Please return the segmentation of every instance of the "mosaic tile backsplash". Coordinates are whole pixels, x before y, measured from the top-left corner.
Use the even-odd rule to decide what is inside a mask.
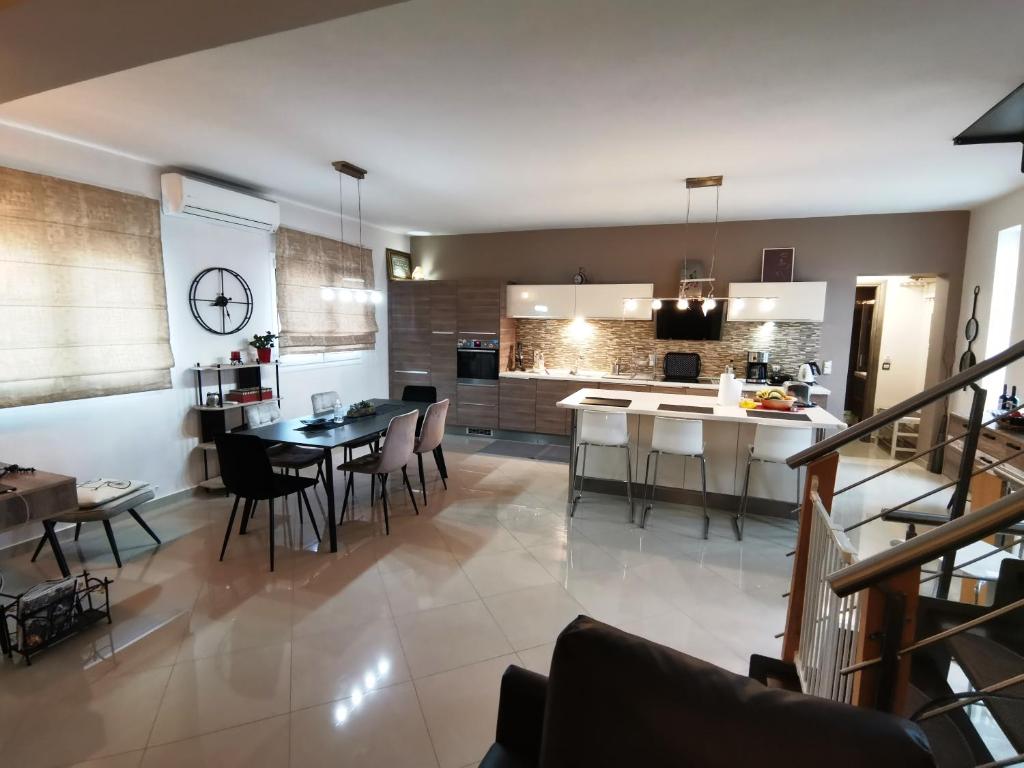
[[[654,321],[588,320],[582,332],[572,327],[572,320],[516,319],[517,340],[523,344],[524,356],[529,367],[536,351],[542,351],[548,368],[569,368],[575,364],[577,355],[582,355],[581,369],[610,371],[617,359],[631,366],[642,359],[645,367],[648,354],[657,354],[656,371],[662,371],[662,356],[667,352],[697,352],[702,358],[702,375],[719,375],[731,362],[740,376],[745,370],[747,351],[769,351],[771,364],[781,365],[783,370],[795,374],[800,364],[818,358],[822,326],[817,323],[791,322],[724,322],[720,341],[672,341],[656,339]]]

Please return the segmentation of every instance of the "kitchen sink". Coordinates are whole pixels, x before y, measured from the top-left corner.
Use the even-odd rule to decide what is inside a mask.
[[[654,377],[650,374],[642,373],[633,374],[627,373],[616,374],[606,373],[601,376],[602,379],[624,380],[653,381]]]

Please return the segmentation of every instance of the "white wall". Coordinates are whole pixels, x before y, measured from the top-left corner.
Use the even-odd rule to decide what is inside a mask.
[[[977,315],[980,327],[978,339],[971,348],[980,360],[984,355],[991,308],[992,287],[997,277],[994,273],[998,234],[1002,229],[1024,224],[1024,187],[972,210],[968,238],[959,323],[957,328],[956,363],[966,348],[963,329],[971,312],[974,285],[980,286]],[[1019,268],[1017,274],[1011,340],[1015,342],[1024,339],[1024,268]],[[1020,361],[1008,368],[1006,383],[1017,384],[1019,390],[1024,389],[1024,361]],[[957,392],[952,399],[952,411],[966,415],[970,410],[970,394]]]
[[[208,363],[227,356],[231,349],[243,348],[253,333],[277,328],[272,300],[274,236],[200,221],[163,217],[161,221],[172,349],[175,361],[171,390],[81,400],[0,410],[0,460],[28,465],[85,479],[102,475],[146,480],[158,484],[161,496],[192,487],[202,478],[201,453],[197,450],[198,416],[189,409],[194,402],[193,375],[186,369],[198,361]],[[143,161],[0,123],[0,165],[53,175],[158,199],[160,167]],[[341,363],[282,367],[281,379],[282,407],[286,417],[308,413],[311,392],[334,389],[347,401],[387,394],[387,315],[385,303],[377,308],[378,348]],[[253,319],[236,339],[206,333],[192,318],[187,305],[188,288],[197,271],[210,266],[227,266],[241,273],[254,293]],[[282,201],[282,225],[335,238],[340,233],[338,216]],[[408,237],[363,224],[364,244],[372,249],[378,290],[386,287],[385,248],[408,250]],[[355,233],[355,226],[346,222],[346,233]]]
[[[878,280],[885,283],[885,298],[873,410],[890,407],[919,392],[924,388],[929,350],[929,338],[935,291],[906,285],[910,276],[886,276]],[[883,367],[887,361],[889,365],[888,371]]]

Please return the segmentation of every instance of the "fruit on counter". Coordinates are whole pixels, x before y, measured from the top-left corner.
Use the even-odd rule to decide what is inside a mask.
[[[747,398],[742,398],[739,403],[739,407],[746,409],[755,409],[758,405],[758,401]]]
[[[757,400],[791,400],[796,399],[787,394],[784,390],[778,387],[767,387],[758,391],[755,396]]]

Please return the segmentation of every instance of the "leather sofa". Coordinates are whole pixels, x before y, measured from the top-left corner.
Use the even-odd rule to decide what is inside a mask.
[[[886,766],[933,768],[935,764],[925,735],[914,723],[897,717],[780,689],[774,689],[669,648],[629,634],[582,615],[565,628],[556,642],[549,678],[511,665],[502,677],[496,739],[479,768],[625,768],[775,766],[790,768],[882,768]]]

